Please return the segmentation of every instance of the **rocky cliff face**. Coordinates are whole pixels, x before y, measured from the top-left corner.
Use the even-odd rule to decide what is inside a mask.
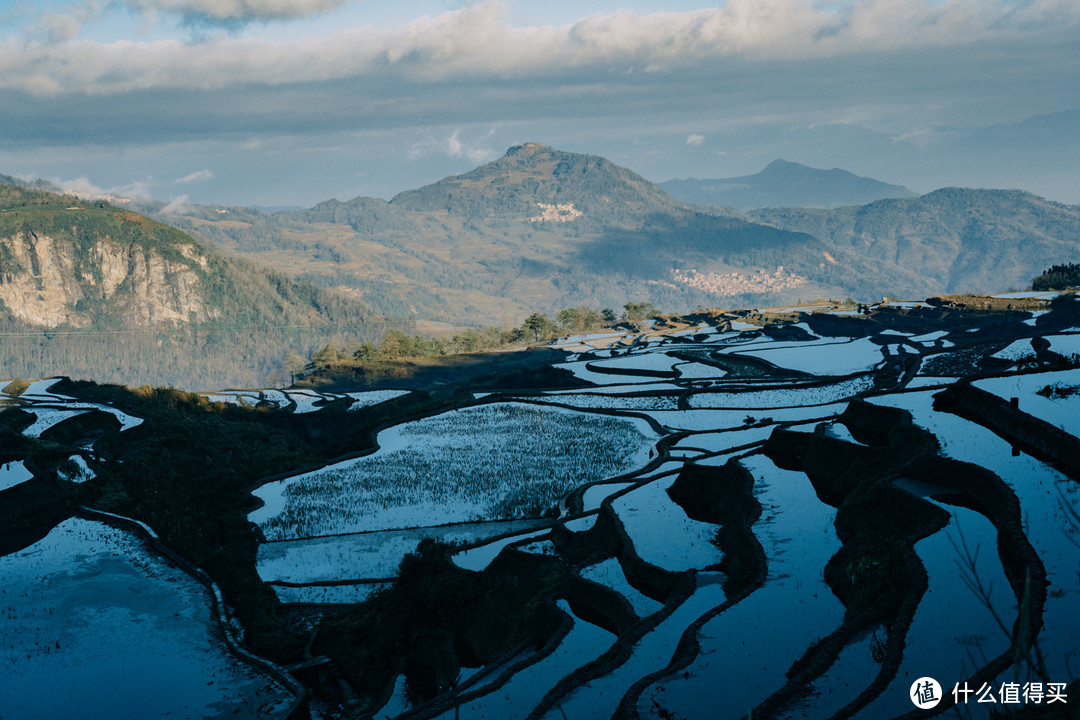
[[[73,243],[25,229],[7,237],[0,237],[0,254],[6,256],[9,271],[0,273],[0,301],[15,318],[30,325],[49,328],[67,324],[74,327],[88,327],[98,310],[108,308],[110,315],[123,317],[126,325],[149,327],[171,322],[206,321],[217,317],[219,311],[208,306],[200,288],[201,274],[207,267],[206,257],[196,245],[180,246],[181,260],[169,259],[151,249],[105,237],[98,238],[84,251]]]

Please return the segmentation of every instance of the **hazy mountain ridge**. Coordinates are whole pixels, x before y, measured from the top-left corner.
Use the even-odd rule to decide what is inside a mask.
[[[925,292],[996,291],[1004,289],[1026,287],[1036,273],[1054,263],[1067,262],[1080,255],[1080,207],[1056,203],[1023,191],[946,188],[912,199],[881,200],[864,206],[824,210],[802,209],[762,209],[749,215],[779,228],[811,234],[829,245],[865,255],[879,264],[883,276],[915,272]]]
[[[823,246],[813,238],[763,225],[734,209],[689,207],[639,175],[597,156],[568,153],[531,143],[511,148],[502,158],[470,171],[397,196],[388,202],[370,198],[325,201],[307,210],[267,214],[246,208],[180,208],[177,214],[163,215],[164,205],[145,208],[151,213],[239,252],[252,252],[261,260],[324,285],[348,287],[381,312],[485,323],[519,322],[527,314],[582,304],[617,307],[632,299],[647,299],[663,307],[682,308],[732,301],[733,295],[721,295],[676,281],[674,270],[698,271],[712,275],[777,268],[781,264],[800,274],[809,291],[821,294],[836,289],[808,277],[829,278],[834,269],[824,267]],[[738,296],[751,303],[772,293],[767,284]]]
[[[499,160],[384,201],[377,199],[328,200],[306,210],[267,213],[251,208],[184,206],[135,201],[130,205],[285,273],[354,295],[382,314],[481,324],[516,324],[529,314],[576,306],[619,307],[629,300],[647,300],[668,310],[759,305],[815,297],[925,296],[950,291],[998,290],[1024,286],[1050,263],[1074,260],[1078,250],[1076,208],[1009,191],[943,190],[923,196],[831,210],[779,209],[751,212],[686,205],[635,173],[596,156],[568,153],[533,143],[513,147]]]
[[[38,179],[31,181],[27,181],[8,175],[0,174],[0,185],[11,185],[22,189],[41,190],[58,193],[62,190],[52,183],[46,180]]]
[[[674,179],[659,184],[663,189],[681,201],[701,205],[728,206],[745,210],[769,207],[822,207],[829,208],[864,204],[885,198],[913,197],[917,194],[903,186],[886,183],[837,168],[825,170],[777,159],[757,174],[719,179]]]

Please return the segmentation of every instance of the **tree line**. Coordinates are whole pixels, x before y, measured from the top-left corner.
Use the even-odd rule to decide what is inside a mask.
[[[1032,290],[1040,291],[1059,290],[1076,287],[1080,287],[1080,263],[1067,263],[1053,266],[1034,278],[1032,282]]]
[[[560,310],[553,319],[547,313],[534,313],[526,318],[521,325],[507,329],[491,326],[485,329],[470,328],[448,337],[432,337],[407,333],[395,328],[387,329],[378,343],[370,341],[351,341],[341,345],[330,343],[313,352],[306,364],[299,353],[291,350],[287,363],[289,372],[295,378],[311,371],[332,366],[357,366],[372,362],[435,357],[495,350],[516,344],[546,342],[561,335],[614,328],[621,323],[633,323],[658,315],[659,311],[650,302],[626,302],[619,313],[609,308],[599,310],[584,305]]]

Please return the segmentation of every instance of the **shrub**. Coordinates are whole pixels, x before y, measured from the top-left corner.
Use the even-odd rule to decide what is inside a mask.
[[[1080,286],[1080,263],[1068,263],[1070,264],[1055,265],[1034,278],[1032,282],[1032,289],[1037,291],[1062,290],[1067,288]]]

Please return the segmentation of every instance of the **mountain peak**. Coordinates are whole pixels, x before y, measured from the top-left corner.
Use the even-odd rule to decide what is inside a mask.
[[[787,177],[798,177],[819,178],[830,175],[833,179],[844,178],[853,181],[863,181],[878,182],[868,178],[862,177],[841,168],[822,169],[813,167],[800,163],[781,159],[777,159],[768,164],[763,170],[756,175],[746,177],[770,177],[774,176]]]
[[[446,212],[452,215],[512,218],[531,221],[545,217],[541,211],[550,206],[566,206],[567,210],[560,215],[561,221],[572,218],[579,224],[592,222],[621,224],[630,216],[667,210],[680,205],[656,185],[627,169],[598,156],[567,152],[537,143],[527,143],[510,147],[503,157],[461,175],[449,177],[419,189],[404,192],[390,200],[391,204],[406,210]]]
[[[549,153],[554,152],[553,148],[539,143],[530,142],[510,147],[506,152],[504,157],[524,156],[531,156],[545,151]]]
[[[777,170],[791,168],[805,168],[809,169],[808,166],[802,165],[802,164],[782,159],[777,159],[767,165],[762,172],[774,171]]]
[[[672,180],[660,185],[678,199],[697,204],[727,206],[743,209],[770,207],[835,207],[866,204],[880,199],[914,197],[915,193],[904,187],[885,183],[836,168],[824,170],[781,159],[769,163],[759,174],[719,179],[687,180]]]

